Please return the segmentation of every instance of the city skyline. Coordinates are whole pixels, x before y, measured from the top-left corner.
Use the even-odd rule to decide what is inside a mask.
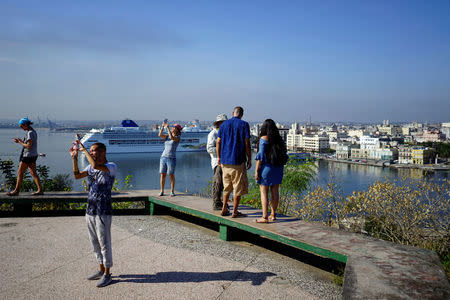
[[[361,2],[357,1],[325,1],[318,3],[280,1],[234,2],[223,3],[206,1],[190,2],[150,3],[143,1],[125,3],[118,1],[99,2],[79,1],[38,2],[28,1],[3,1],[0,5],[0,119],[20,118],[25,115],[56,120],[110,120],[128,118],[142,120],[157,120],[167,118],[174,120],[211,120],[221,112],[230,116],[233,106],[240,105],[245,109],[244,120],[255,121],[271,118],[278,122],[308,121],[325,122],[379,122],[387,119],[400,122],[448,122],[450,118],[450,1],[394,1]]]

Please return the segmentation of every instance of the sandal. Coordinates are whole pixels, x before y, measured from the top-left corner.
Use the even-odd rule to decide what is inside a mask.
[[[222,211],[221,214],[221,216],[228,216],[230,214],[229,211],[224,211],[226,212]]]
[[[233,213],[231,217],[234,218],[243,217],[247,217],[247,215],[242,213],[238,211],[237,212],[236,214]]]
[[[269,220],[265,218],[261,218],[259,219],[258,219],[253,220],[257,223],[269,223]]]
[[[30,195],[35,196],[44,195],[44,193],[42,192],[35,192]]]
[[[277,220],[275,216],[269,216],[268,219],[270,222],[275,222]]]
[[[19,194],[19,192],[7,192],[6,195],[9,196],[18,196]]]

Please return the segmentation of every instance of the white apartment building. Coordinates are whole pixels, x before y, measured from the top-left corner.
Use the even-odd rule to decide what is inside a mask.
[[[342,144],[338,144],[336,148],[336,158],[339,159],[346,159],[350,158],[351,154],[351,146],[349,145]]]
[[[303,144],[301,148],[302,148],[307,151],[318,152],[323,152],[328,149],[329,149],[329,138],[326,136],[313,135],[315,136],[303,136],[302,141],[303,139]]]
[[[369,150],[369,154],[368,157],[369,159],[382,160],[389,161],[394,160],[398,158],[398,150],[395,148],[377,148],[379,149]]]
[[[288,150],[294,151],[301,150],[315,152],[322,152],[329,149],[329,136],[311,135],[304,135],[299,132],[298,124],[294,123],[289,131],[287,135],[287,139],[286,144]]]
[[[287,134],[287,138],[286,145],[288,150],[296,150],[296,148],[300,148],[300,147],[302,144],[302,137],[304,137],[300,134],[295,134],[289,133]]]
[[[368,136],[361,136],[360,139],[360,149],[365,150],[374,150],[380,148],[380,145],[379,138],[375,138]]]

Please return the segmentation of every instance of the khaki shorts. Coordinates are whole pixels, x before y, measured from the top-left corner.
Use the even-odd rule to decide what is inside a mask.
[[[248,193],[248,181],[247,177],[246,164],[244,163],[240,165],[230,165],[222,164],[223,179],[224,191],[225,194],[229,194],[233,190],[233,195],[238,196],[244,195]]]

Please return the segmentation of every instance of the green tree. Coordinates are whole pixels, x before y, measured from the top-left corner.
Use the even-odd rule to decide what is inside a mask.
[[[431,147],[435,149],[436,149],[436,153],[437,153],[439,157],[444,158],[449,158],[450,156],[450,143],[446,142],[422,142],[424,143],[419,143],[417,144],[426,147]]]

